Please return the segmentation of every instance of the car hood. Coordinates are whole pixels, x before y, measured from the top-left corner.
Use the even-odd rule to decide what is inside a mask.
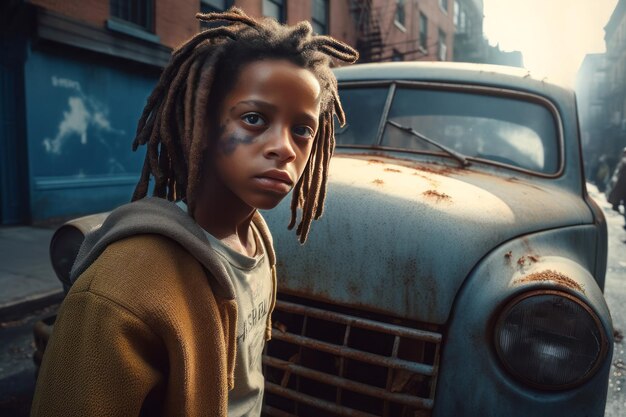
[[[289,201],[284,201],[277,209],[265,214],[274,236],[278,259],[279,289],[287,293],[429,323],[442,324],[446,322],[457,292],[472,269],[487,253],[503,242],[528,233],[559,227],[593,223],[592,214],[581,197],[538,180],[534,181],[513,177],[511,171],[501,170],[498,174],[451,167],[432,163],[397,160],[385,157],[344,155],[333,158],[324,215],[313,224],[307,243],[302,247],[285,227],[289,214]]]

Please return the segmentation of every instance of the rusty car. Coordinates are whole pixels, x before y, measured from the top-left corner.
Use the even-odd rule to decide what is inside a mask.
[[[336,127],[336,152],[332,158],[324,216],[313,226],[305,247],[300,245],[285,225],[289,217],[289,201],[264,214],[273,232],[278,258],[279,295],[274,317],[273,337],[264,354],[266,387],[265,416],[433,416],[603,416],[613,348],[613,325],[603,294],[607,257],[607,230],[604,215],[588,194],[584,180],[575,94],[567,89],[533,77],[526,70],[471,64],[405,62],[356,65],[335,70],[347,119],[346,125]],[[53,262],[61,278],[68,271],[83,234],[101,220],[86,218],[60,228],[53,242]],[[50,324],[40,323],[38,345],[42,351]]]

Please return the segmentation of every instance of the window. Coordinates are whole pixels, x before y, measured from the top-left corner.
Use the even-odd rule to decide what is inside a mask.
[[[312,13],[312,26],[315,33],[320,34],[329,34],[328,25],[328,0],[313,0],[312,4],[313,8]]]
[[[453,22],[455,27],[457,27],[459,23],[459,15],[460,9],[458,1],[455,0],[454,3],[454,7]]]
[[[427,43],[428,39],[428,20],[426,16],[424,14],[420,13],[419,28],[419,39],[420,45],[426,52],[428,49]]]
[[[438,51],[438,59],[442,61],[445,61],[447,57],[446,33],[441,30],[439,30]]]
[[[275,19],[280,22],[285,23],[286,19],[285,6],[285,0],[263,0],[262,7],[262,13],[264,16],[276,18]]]
[[[400,25],[404,27],[405,25],[405,0],[396,0],[396,5],[395,22],[399,23]]]
[[[391,60],[392,61],[396,61],[396,62],[400,61],[404,61],[404,54],[396,49],[394,48],[392,53]]]
[[[202,13],[220,12],[225,11],[228,6],[228,0],[200,0],[200,9]]]
[[[344,145],[353,146],[375,146],[377,139],[378,129],[388,95],[388,87],[360,87],[356,88],[342,88],[340,91],[341,102],[346,116],[346,124],[342,127],[339,126],[337,118],[334,118],[335,122],[335,135],[338,146]]]
[[[463,33],[467,32],[467,16],[465,10],[460,10],[458,22],[457,27],[457,32],[459,33]]]
[[[200,12],[202,13],[223,12],[229,7],[233,0],[200,0]],[[223,25],[223,22],[200,22],[200,26],[202,29],[206,29],[218,27]]]
[[[141,28],[150,32],[154,32],[154,5],[153,0],[110,0],[110,12],[112,16],[126,22],[131,23]]]
[[[439,5],[442,10],[447,13],[448,9],[448,0],[439,0]]]
[[[480,158],[504,164],[547,174],[554,174],[559,168],[559,135],[555,119],[551,111],[544,105],[518,97],[482,94],[469,91],[459,91],[400,87],[396,89],[388,115],[388,119],[411,128],[447,147],[471,157]],[[441,150],[401,130],[388,126],[383,133],[381,146],[430,153],[441,153]],[[350,109],[350,116],[354,119],[373,119],[374,104],[366,101]]]

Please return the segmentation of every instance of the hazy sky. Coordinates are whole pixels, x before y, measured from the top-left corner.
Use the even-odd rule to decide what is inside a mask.
[[[535,77],[547,76],[551,80],[573,87],[575,82],[575,76],[586,53],[605,52],[604,28],[618,0],[484,0],[484,34],[494,46],[498,42],[502,50],[522,50],[525,67],[530,69]]]

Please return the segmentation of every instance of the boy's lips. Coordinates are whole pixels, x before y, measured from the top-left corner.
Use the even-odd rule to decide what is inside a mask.
[[[293,181],[289,175],[286,171],[276,170],[271,170],[263,173],[254,177],[255,181],[259,185],[263,188],[271,191],[288,193],[291,189],[293,185]]]
[[[293,183],[290,176],[286,171],[279,170],[273,169],[275,170],[270,170],[263,173],[257,176],[257,178],[265,178],[285,183],[291,187]]]

